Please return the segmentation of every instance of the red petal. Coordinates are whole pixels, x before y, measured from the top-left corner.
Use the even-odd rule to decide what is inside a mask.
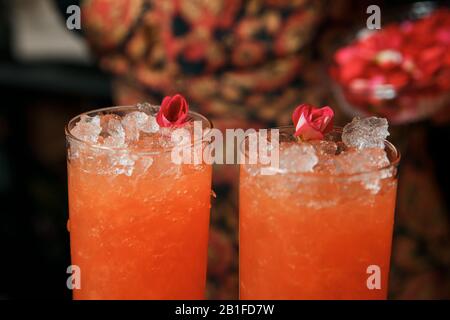
[[[304,125],[295,132],[295,136],[299,136],[300,137],[304,140],[306,141],[311,140],[322,140],[323,136],[322,132],[321,132],[310,125],[307,121]]]
[[[188,115],[189,107],[184,97],[180,94],[176,94],[176,95],[172,97],[168,96],[163,99],[160,109],[156,117],[157,123],[162,127],[167,127],[176,126],[180,125],[184,123]]]
[[[310,119],[311,117],[311,111],[313,107],[312,105],[306,104],[302,104],[297,107],[296,108],[293,113],[292,118],[294,125],[297,126],[297,124],[302,114],[307,118]]]
[[[323,139],[324,134],[330,131],[333,127],[333,123],[334,113],[332,109],[327,106],[319,109],[312,106],[308,104],[302,104],[295,109],[292,116],[292,119],[295,126],[295,136],[300,136],[304,140]]]
[[[312,115],[313,113],[313,121],[314,127],[321,131],[322,133],[326,133],[332,129],[333,125],[334,112],[333,111],[330,107],[326,106],[324,107],[319,109],[313,110]]]

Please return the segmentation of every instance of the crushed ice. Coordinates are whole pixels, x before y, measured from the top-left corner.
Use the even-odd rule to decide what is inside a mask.
[[[384,148],[384,141],[389,135],[387,119],[375,117],[368,117],[366,118],[355,118],[343,128],[342,141],[349,147],[354,147],[359,149],[368,148]]]
[[[136,111],[126,114],[123,118],[115,114],[97,115],[93,117],[86,115],[82,115],[71,131],[74,136],[83,141],[102,147],[122,149],[112,152],[101,149],[95,151],[95,153],[102,154],[108,154],[109,165],[113,174],[124,174],[128,176],[132,175],[137,167],[141,171],[145,171],[153,164],[153,159],[147,155],[138,160],[135,154],[126,149],[132,146],[139,141],[141,135],[147,135],[157,133],[161,130],[154,117],[143,111],[155,107],[148,105],[141,105],[140,111]],[[80,157],[80,151],[85,148],[82,144],[71,142],[69,153],[69,158],[72,159]]]
[[[297,143],[293,143],[288,146],[280,148],[280,168],[282,172],[291,172],[295,173],[306,172],[312,172],[314,167],[318,162],[318,158],[316,154],[316,151],[312,145],[304,143],[299,144]]]
[[[158,131],[159,127],[154,116],[150,116],[143,112],[136,111],[128,114],[122,119],[122,124],[125,130],[126,140],[130,142],[138,141],[140,136],[140,132],[150,133],[154,133]]]
[[[100,116],[91,117],[86,115],[81,115],[80,120],[71,131],[72,134],[79,139],[91,143],[97,143],[100,134],[102,130],[100,123]]]

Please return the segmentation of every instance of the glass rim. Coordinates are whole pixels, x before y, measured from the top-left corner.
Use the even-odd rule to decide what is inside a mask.
[[[84,115],[90,116],[104,112],[125,111],[145,111],[140,110],[138,105],[129,105],[127,106],[114,106],[95,109],[84,112],[70,119],[64,128],[66,137],[66,139],[70,139],[74,140],[91,148],[105,151],[118,152],[127,152],[139,155],[154,155],[161,154],[172,151],[174,147],[165,147],[159,151],[142,151],[130,149],[129,147],[113,147],[105,146],[90,142],[79,138],[74,135],[69,127],[71,124],[75,124]],[[188,115],[195,119],[193,121],[199,120],[207,124],[206,128],[201,129],[209,131],[202,137],[201,141],[179,146],[176,147],[192,147],[204,143],[211,133],[214,127],[212,121],[205,116],[199,113],[189,110]],[[151,105],[159,108],[159,105]],[[209,140],[208,144],[212,142]]]
[[[385,147],[393,152],[393,159],[392,162],[388,155],[390,162],[388,165],[378,168],[371,170],[353,173],[347,174],[348,173],[338,174],[332,174],[312,172],[298,172],[274,173],[276,174],[283,175],[288,174],[302,176],[310,178],[348,178],[357,177],[384,171],[393,168],[397,168],[400,162],[401,158],[401,154],[399,150],[395,147],[393,143],[385,139],[384,142]],[[283,130],[290,129],[294,129],[294,125],[287,125],[265,129],[269,130],[274,129]],[[249,137],[247,136],[240,144],[240,152],[247,158],[247,153],[243,149],[245,140]],[[340,133],[342,135],[343,127],[335,126],[331,132]],[[252,165],[245,163],[241,165]],[[258,129],[257,132],[261,129]]]

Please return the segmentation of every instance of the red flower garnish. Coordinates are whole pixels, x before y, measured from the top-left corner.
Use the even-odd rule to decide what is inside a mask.
[[[325,134],[329,132],[333,129],[333,124],[334,112],[330,107],[326,106],[321,108],[317,108],[311,105],[307,104],[300,104],[294,111],[292,117],[293,122],[295,126],[295,131],[294,135],[301,138],[303,141],[310,140],[322,140]]]
[[[165,97],[162,102],[159,110],[156,116],[156,121],[160,127],[176,127],[182,125],[185,121],[187,117],[189,109],[189,105],[183,96],[179,94],[177,94],[172,97],[170,96]]]

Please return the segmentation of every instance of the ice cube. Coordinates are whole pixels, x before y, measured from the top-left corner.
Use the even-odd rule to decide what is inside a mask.
[[[143,122],[138,125],[140,125],[139,129],[144,132],[147,133],[154,133],[158,132],[160,128],[156,120],[156,117],[152,116],[148,116],[146,121]]]
[[[105,137],[103,145],[105,146],[117,148],[125,147],[126,146],[125,141],[125,131],[120,120],[116,118],[111,118],[105,123],[104,128],[104,130],[107,136]]]
[[[126,141],[129,142],[133,142],[138,140],[139,138],[139,131],[136,124],[134,117],[128,115],[123,119],[122,120],[122,124],[125,131]]]
[[[385,118],[371,117],[361,119],[357,117],[344,127],[342,135],[342,141],[349,147],[354,147],[359,149],[368,148],[384,148],[384,141],[389,134],[388,129],[388,123]]]
[[[384,149],[376,148],[368,148],[360,150],[352,148],[335,157],[335,166],[336,172],[342,174],[353,174],[364,173],[354,177],[356,180],[361,182],[364,188],[374,194],[378,193],[381,187],[381,180],[392,176],[394,172],[391,168],[386,168],[389,166],[390,162]]]
[[[384,149],[377,148],[373,148],[359,149],[351,148],[335,157],[334,161],[336,168],[336,172],[339,174],[352,174],[368,172],[383,168],[389,165],[390,162]]]
[[[126,140],[131,142],[138,141],[139,139],[140,132],[140,128],[147,119],[149,117],[143,112],[134,111],[124,116],[122,120],[122,124],[124,128],[125,132]]]
[[[79,139],[91,143],[97,143],[100,134],[102,130],[100,123],[100,117],[98,116],[91,117],[86,115],[81,115],[79,122],[77,122],[75,126],[71,131],[72,134]]]
[[[115,153],[111,155],[109,159],[111,163],[111,167],[113,174],[118,175],[119,175],[123,174],[127,176],[131,176],[133,173],[135,166],[135,162],[138,158],[136,156],[127,152],[115,152]]]
[[[291,172],[295,173],[302,172],[312,172],[314,167],[318,162],[318,157],[317,157],[315,148],[311,145],[306,143],[285,143],[280,146],[280,168],[282,172]]]
[[[151,133],[155,133],[159,131],[159,126],[156,121],[155,117],[147,115],[145,112],[136,111],[128,114],[122,119],[122,124],[125,130],[126,135],[126,139],[130,141],[135,141],[139,140],[140,132]]]
[[[159,106],[153,105],[147,102],[143,102],[145,103],[139,103],[135,106],[139,109],[137,110],[144,112],[149,115],[156,115],[160,108]]]
[[[309,141],[308,143],[312,145],[315,149],[318,160],[317,164],[314,167],[314,172],[329,172],[334,171],[327,168],[329,167],[332,168],[334,167],[333,160],[338,149],[338,146],[336,142],[327,140],[318,140],[316,141]]]
[[[317,154],[320,155],[334,155],[337,153],[338,147],[337,143],[333,141],[322,140],[318,140],[316,141],[312,141],[308,142],[315,148]]]

